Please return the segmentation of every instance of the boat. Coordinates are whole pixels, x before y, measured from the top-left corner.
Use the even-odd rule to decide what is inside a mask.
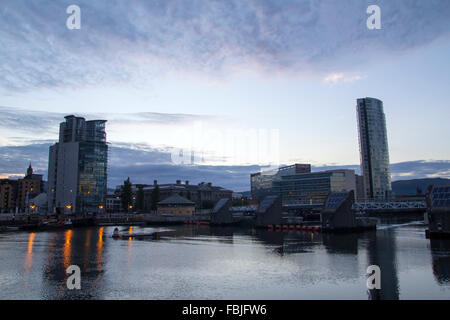
[[[116,227],[113,232],[113,233],[112,237],[115,238],[120,238],[121,234],[120,236],[119,229]]]

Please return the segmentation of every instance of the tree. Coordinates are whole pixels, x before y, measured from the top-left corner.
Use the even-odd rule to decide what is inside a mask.
[[[186,196],[187,199],[190,200],[191,200],[191,194],[190,190],[188,190]]]
[[[141,212],[144,210],[144,193],[143,186],[141,185],[139,185],[138,188],[136,200],[136,209]]]
[[[157,208],[157,204],[160,200],[160,190],[158,185],[156,185],[152,191],[151,196],[151,210],[156,210]]]
[[[123,185],[121,189],[121,201],[123,210],[126,212],[129,210],[129,206],[132,205],[132,196],[133,198],[132,191],[132,184],[129,177],[125,180]]]

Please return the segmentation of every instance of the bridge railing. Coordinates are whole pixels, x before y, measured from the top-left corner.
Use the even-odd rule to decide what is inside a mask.
[[[359,210],[395,210],[416,209],[426,209],[426,205],[425,201],[388,201],[384,202],[380,201],[365,201],[361,202],[355,202],[352,209]]]

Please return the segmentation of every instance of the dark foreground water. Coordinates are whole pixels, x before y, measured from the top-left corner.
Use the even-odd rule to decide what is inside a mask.
[[[166,228],[133,228],[134,232],[147,232],[158,231],[158,235],[152,240],[115,240],[111,238],[113,227],[76,229],[66,231],[29,233],[25,232],[0,234],[0,299],[369,299],[366,283],[366,270],[369,265],[379,265],[381,269],[381,289],[376,297],[387,299],[450,299],[450,242],[439,240],[431,241],[424,238],[424,227],[411,225],[395,226],[382,226],[379,231],[355,235],[327,235],[298,232],[288,233],[271,232],[259,230],[212,228],[208,226],[182,226]],[[64,270],[71,265],[78,265],[81,269],[81,290],[68,290],[66,284],[67,276]]]

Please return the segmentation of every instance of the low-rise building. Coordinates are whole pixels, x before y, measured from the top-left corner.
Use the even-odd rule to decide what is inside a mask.
[[[40,193],[40,194],[33,198],[29,200],[28,205],[28,209],[27,209],[29,213],[48,213],[48,204],[47,193]]]
[[[30,212],[30,200],[36,197],[43,192],[43,179],[42,181],[43,175],[41,174],[34,174],[32,169],[31,162],[28,168],[26,176],[22,179],[18,179],[18,184],[17,205],[19,209],[19,212]]]
[[[43,175],[39,174],[34,174],[30,163],[24,178],[16,180],[8,179],[4,179],[0,180],[0,212],[14,213],[17,212],[30,212],[31,204],[30,200],[40,195],[43,191]]]
[[[0,182],[0,213],[16,213],[16,204],[18,184],[18,180],[2,179]]]
[[[121,200],[119,195],[114,194],[112,195],[107,195],[105,199],[105,209],[106,213],[118,213],[122,211],[122,207]]]
[[[195,203],[177,194],[175,194],[157,203],[157,215],[164,216],[164,215],[171,216],[192,216],[195,211]]]
[[[143,187],[144,197],[144,211],[149,212],[152,208],[152,198],[154,194],[154,190],[157,186],[159,190],[158,202],[164,200],[176,194],[194,203],[197,209],[212,209],[217,201],[223,198],[232,199],[232,191],[218,186],[213,186],[212,183],[205,183],[203,182],[196,185],[189,184],[189,181],[181,182],[181,180],[177,180],[175,184],[158,184],[157,180],[155,180],[153,185]]]

